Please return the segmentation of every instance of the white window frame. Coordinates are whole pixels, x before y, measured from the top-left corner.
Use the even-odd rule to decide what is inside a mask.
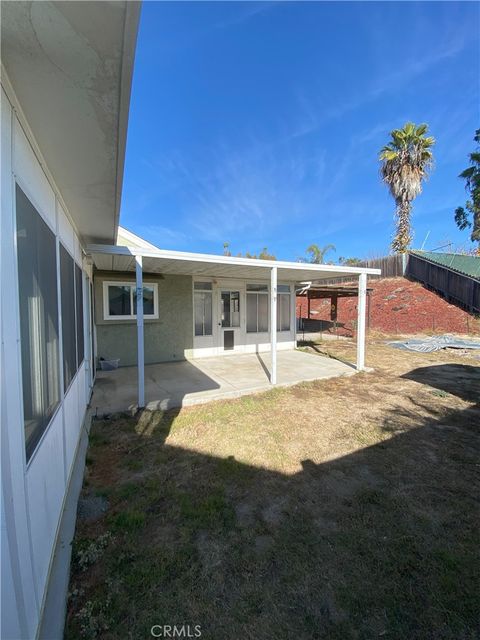
[[[193,280],[192,286],[193,288],[193,329],[194,339],[209,338],[213,337],[214,327],[214,301],[215,303],[213,282],[207,279],[201,280]],[[209,333],[196,334],[195,329],[195,293],[209,293],[211,296],[211,332]],[[201,284],[206,283],[210,284],[210,289],[206,288],[195,288],[195,284]]]
[[[106,321],[113,321],[136,320],[137,316],[136,313],[129,315],[109,315],[109,303],[108,290],[109,286],[117,286],[130,287],[130,298],[131,310],[135,309],[134,302],[134,292],[136,289],[136,283],[133,281],[103,281],[103,319]],[[158,289],[158,283],[144,281],[142,286],[152,288],[154,293],[154,314],[144,314],[144,320],[159,319]]]

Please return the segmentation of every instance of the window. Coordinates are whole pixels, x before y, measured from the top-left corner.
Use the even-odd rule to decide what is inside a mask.
[[[62,333],[63,363],[64,390],[67,390],[77,370],[76,322],[75,317],[75,267],[73,259],[62,244],[60,244],[60,268],[61,290]]]
[[[104,312],[104,320],[136,319],[137,294],[135,283],[127,282],[103,282]],[[155,283],[144,283],[143,288],[143,297],[144,319],[158,319],[158,285]]]
[[[253,333],[268,332],[268,285],[264,284],[247,284],[247,333]]]
[[[194,314],[195,336],[212,336],[212,282],[194,282]]]
[[[59,403],[59,342],[56,243],[54,235],[35,208],[17,184],[16,187],[16,224],[21,348],[23,401],[26,454],[28,460],[46,429]]]
[[[84,329],[83,306],[83,278],[82,269],[75,263],[75,289],[76,311],[76,332],[77,370],[84,360]]]
[[[221,327],[240,327],[240,291],[221,291]]]
[[[286,331],[290,331],[290,306],[291,302],[290,289],[290,285],[277,285],[277,332]]]

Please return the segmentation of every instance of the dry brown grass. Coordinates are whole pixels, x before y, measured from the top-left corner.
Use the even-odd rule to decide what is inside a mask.
[[[418,354],[394,350],[379,340],[369,341],[367,359],[374,372],[273,390],[264,394],[165,413],[148,411],[134,418],[120,417],[93,425],[84,496],[105,495],[110,505],[105,518],[77,524],[76,549],[82,549],[108,530],[114,537],[98,561],[84,571],[74,564],[71,587],[81,592],[70,600],[67,637],[148,638],[152,624],[201,624],[203,638],[419,638],[472,639],[477,636],[478,551],[478,430],[480,426],[480,368],[475,358],[452,353]],[[313,352],[354,360],[354,343],[333,341],[308,347]]]

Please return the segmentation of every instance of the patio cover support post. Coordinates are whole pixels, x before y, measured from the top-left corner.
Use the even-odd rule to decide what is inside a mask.
[[[359,276],[358,287],[358,308],[357,331],[357,361],[356,366],[357,370],[365,370],[365,346],[366,324],[366,300],[367,278],[367,274],[362,272]]]
[[[271,364],[270,381],[272,385],[275,385],[277,381],[277,267],[273,267],[271,270],[270,303],[271,316],[270,320],[271,338]]]
[[[137,321],[137,360],[138,382],[138,407],[142,409],[145,405],[144,376],[144,316],[143,293],[143,283],[142,260],[142,256],[137,255],[135,259],[136,261],[136,297],[137,303],[136,307]]]

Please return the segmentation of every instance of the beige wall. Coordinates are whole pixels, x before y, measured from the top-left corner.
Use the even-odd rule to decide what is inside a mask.
[[[144,274],[144,281],[158,283],[159,320],[145,320],[145,363],[149,364],[166,361],[182,360],[189,356],[193,345],[192,276],[163,276]],[[135,320],[104,320],[103,299],[103,282],[115,280],[129,282],[135,282],[134,273],[96,272],[94,281],[95,301],[95,317],[97,344],[97,356],[107,358],[120,358],[120,366],[137,365],[137,333]]]

